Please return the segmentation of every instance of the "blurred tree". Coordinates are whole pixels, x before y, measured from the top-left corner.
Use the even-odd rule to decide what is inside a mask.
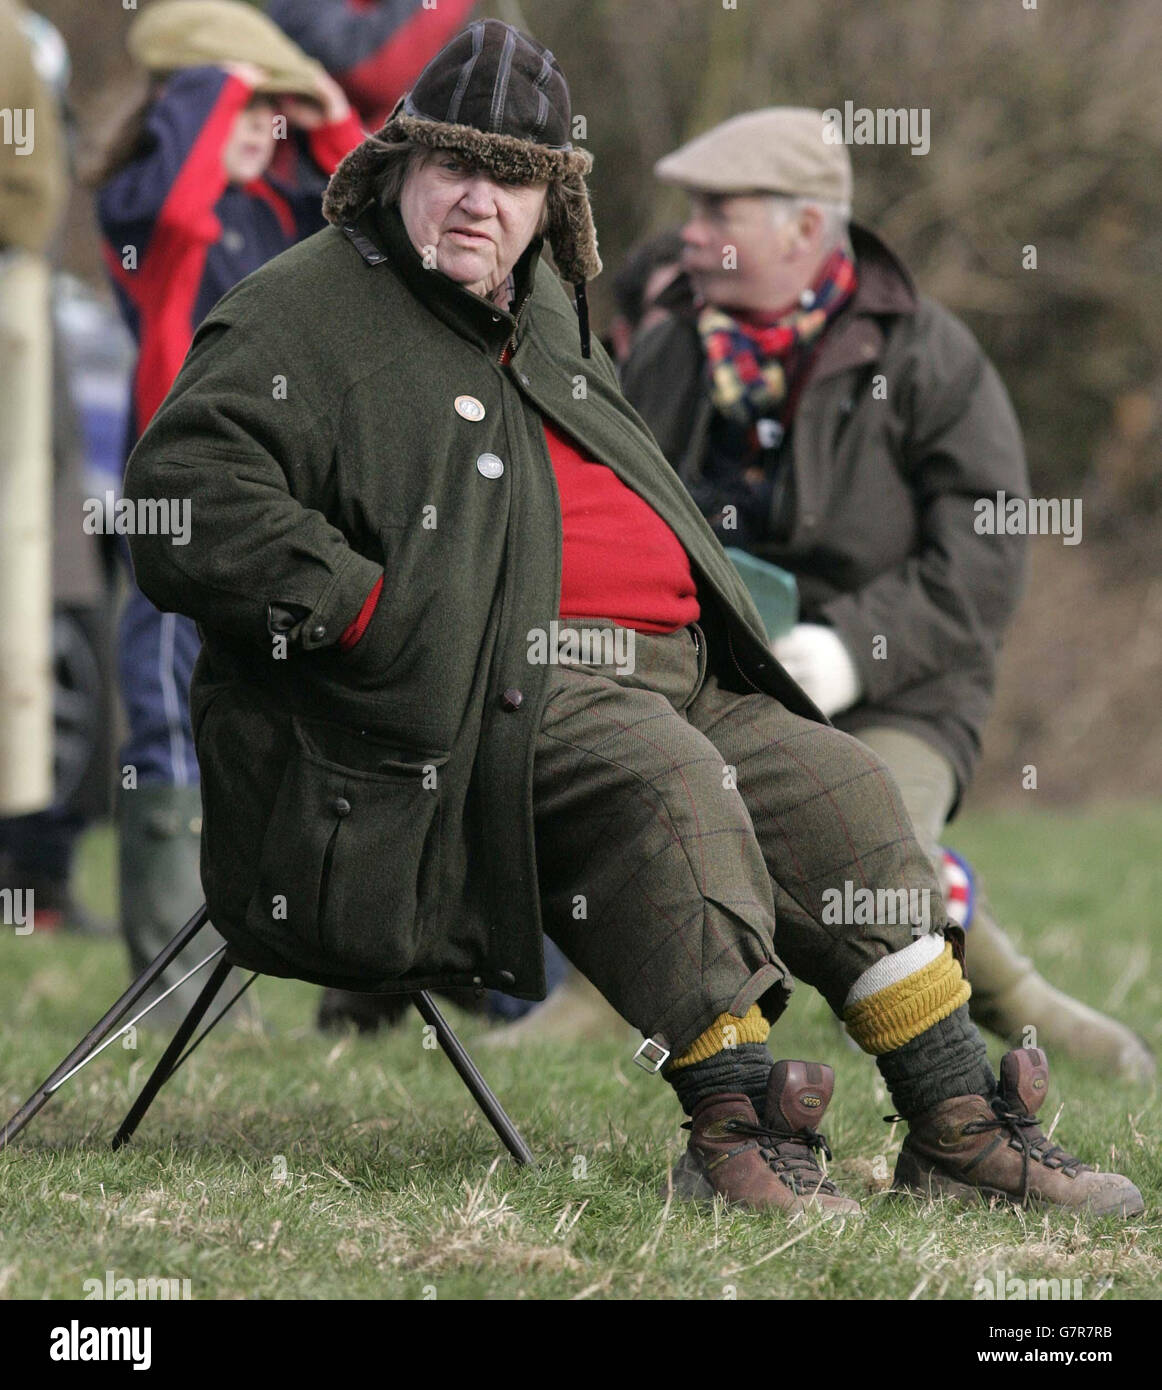
[[[1021,5],[1018,0],[899,0],[890,7],[840,0],[739,0],[734,10],[719,0],[606,0],[584,7],[553,0],[523,0],[527,20],[558,55],[571,82],[576,108],[589,114],[588,146],[595,152],[594,199],[605,264],[615,267],[633,240],[681,218],[683,199],[652,181],[652,162],[685,139],[740,111],[771,104],[928,110],[932,149],[921,157],[904,146],[855,146],[856,217],[879,230],[914,272],[920,287],[963,315],[994,357],[1014,395],[1027,435],[1035,487],[1042,491],[1087,489],[1100,511],[1122,518],[1162,508],[1162,271],[1162,122],[1162,41],[1156,0],[1109,0],[1100,6]],[[598,311],[610,309],[605,276],[594,289]],[[1023,268],[1028,246],[1036,248],[1036,269]]]

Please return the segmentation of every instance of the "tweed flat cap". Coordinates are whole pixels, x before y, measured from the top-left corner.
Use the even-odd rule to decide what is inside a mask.
[[[258,65],[270,75],[256,90],[266,94],[293,94],[317,99],[316,79],[325,70],[298,47],[273,21],[250,5],[236,0],[159,0],[136,17],[127,35],[127,47],[134,60],[150,73],[163,74],[191,67],[244,61]]]
[[[768,192],[850,205],[852,193],[852,171],[847,145],[824,141],[825,120],[821,111],[808,108],[772,107],[741,114],[709,130],[658,161],[653,168],[658,179],[688,188],[720,193]]]

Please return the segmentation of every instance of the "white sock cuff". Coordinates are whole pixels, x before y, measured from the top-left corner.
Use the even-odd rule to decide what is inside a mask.
[[[940,934],[927,934],[901,950],[887,954],[859,976],[848,993],[844,1006],[844,1012],[863,999],[918,972],[941,955],[946,941]]]

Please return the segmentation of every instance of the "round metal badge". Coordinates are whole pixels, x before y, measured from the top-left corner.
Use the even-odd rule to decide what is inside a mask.
[[[455,398],[454,407],[458,414],[467,420],[475,422],[483,419],[486,412],[483,403],[472,395],[461,395]]]

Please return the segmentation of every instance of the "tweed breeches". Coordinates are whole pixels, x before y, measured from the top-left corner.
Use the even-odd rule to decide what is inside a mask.
[[[940,890],[889,772],[877,755],[849,735],[792,713],[774,698],[710,668],[705,634],[697,623],[661,636],[615,629],[604,618],[561,619],[561,627],[613,630],[623,642],[552,658],[551,685],[535,751],[532,795],[544,930],[629,1022],[678,1054],[722,1013],[742,1015],[757,1001],[770,1022],[782,1012],[795,977],[817,988],[839,1015],[851,985],[880,958],[947,924]],[[931,910],[922,920],[914,913],[860,912],[861,902],[903,902]]]

